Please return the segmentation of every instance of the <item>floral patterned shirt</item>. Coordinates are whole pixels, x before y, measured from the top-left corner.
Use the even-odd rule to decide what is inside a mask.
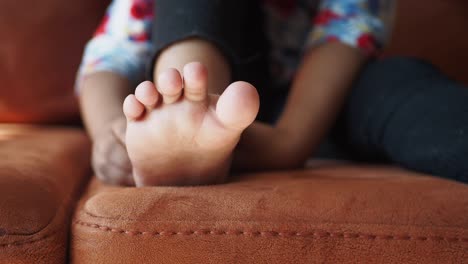
[[[276,83],[281,84],[291,80],[299,64],[303,52],[312,47],[327,42],[338,41],[361,50],[365,54],[371,56],[377,54],[387,40],[389,35],[393,16],[394,0],[263,0],[262,5],[265,12],[265,31],[271,46],[270,58],[271,66]],[[135,85],[145,79],[145,68],[153,52],[151,37],[153,21],[155,0],[113,0],[92,39],[87,43],[78,75],[77,89],[79,86],[81,77],[94,72],[103,71],[115,72],[127,78]]]

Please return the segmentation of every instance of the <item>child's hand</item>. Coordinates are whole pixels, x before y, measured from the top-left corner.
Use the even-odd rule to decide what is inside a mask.
[[[134,185],[131,162],[130,162],[125,145],[126,120],[124,118],[115,120],[110,128],[96,138],[93,145],[92,160],[92,165],[97,178],[109,184],[122,185]]]

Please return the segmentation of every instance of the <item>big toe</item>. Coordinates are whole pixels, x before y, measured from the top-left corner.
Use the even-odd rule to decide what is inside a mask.
[[[238,81],[228,86],[218,100],[216,107],[216,112],[217,116],[222,123],[224,125],[229,128],[240,130],[242,130],[249,126],[255,119],[259,110],[259,96],[255,87],[247,82]]]

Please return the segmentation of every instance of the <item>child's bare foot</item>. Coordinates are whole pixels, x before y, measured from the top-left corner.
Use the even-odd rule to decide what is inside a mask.
[[[136,186],[163,185],[182,185],[205,184],[222,182],[227,175],[230,165],[232,152],[236,145],[243,130],[253,122],[259,109],[259,98],[256,89],[251,85],[245,82],[236,82],[228,86],[221,96],[207,95],[207,70],[202,64],[194,62],[186,65],[183,70],[183,78],[177,70],[169,69],[158,76],[158,89],[149,81],[141,83],[135,90],[135,95],[129,95],[125,100],[123,107],[127,120],[126,143],[129,156],[133,166]]]

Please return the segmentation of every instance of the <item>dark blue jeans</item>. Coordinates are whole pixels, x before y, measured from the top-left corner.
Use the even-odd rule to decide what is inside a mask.
[[[347,158],[363,161],[379,162],[396,164],[406,168],[468,183],[468,88],[448,78],[430,64],[413,58],[396,57],[375,61],[368,64],[362,72],[353,87],[341,114],[329,137],[319,153],[328,157]]]

